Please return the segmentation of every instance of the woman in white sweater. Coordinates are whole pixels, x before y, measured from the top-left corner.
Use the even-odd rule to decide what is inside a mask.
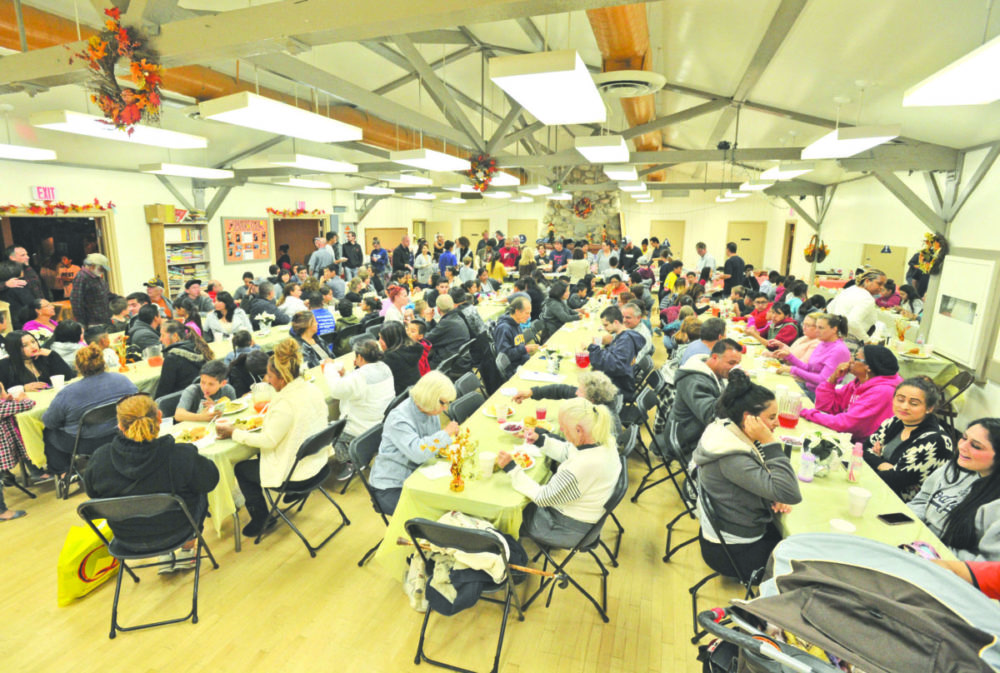
[[[283,295],[277,307],[290,319],[297,313],[309,310],[305,303],[301,298],[302,292],[302,288],[300,284],[292,282],[285,285],[283,289]]]
[[[611,415],[604,405],[595,405],[582,398],[575,398],[562,404],[559,415],[559,426],[567,441],[562,441],[550,435],[537,435],[534,431],[526,430],[525,440],[540,447],[543,454],[559,463],[559,469],[544,487],[537,483],[519,467],[507,452],[499,452],[497,465],[510,473],[513,487],[533,501],[525,511],[520,533],[551,546],[569,548],[575,546],[604,513],[604,507],[616,484],[621,470],[620,458],[611,433]]]
[[[232,437],[235,441],[260,450],[259,459],[250,459],[236,464],[234,468],[235,476],[246,501],[246,505],[251,521],[242,531],[245,536],[255,536],[276,521],[267,519],[268,507],[261,487],[278,488],[289,475],[297,452],[304,440],[327,427],[328,412],[322,392],[313,384],[302,379],[302,356],[298,345],[293,339],[286,339],[277,345],[268,363],[265,379],[278,393],[271,400],[261,431],[257,432],[235,429],[229,424],[215,426],[218,434],[222,438]],[[292,477],[292,484],[302,484],[317,475],[328,462],[328,451],[321,451],[299,463]]]

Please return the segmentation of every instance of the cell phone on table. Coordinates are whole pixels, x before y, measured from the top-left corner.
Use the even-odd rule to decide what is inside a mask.
[[[915,520],[908,515],[903,513],[890,513],[886,514],[881,514],[877,515],[877,519],[888,525],[898,525],[911,523]]]

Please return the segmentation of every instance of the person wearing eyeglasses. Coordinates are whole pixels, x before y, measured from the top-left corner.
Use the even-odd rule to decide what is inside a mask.
[[[385,420],[379,451],[374,460],[369,481],[377,505],[387,515],[392,514],[397,506],[404,481],[422,464],[436,455],[438,449],[446,447],[459,430],[458,423],[451,421],[442,431],[439,417],[456,397],[455,387],[448,377],[438,371],[431,371],[417,382],[410,391],[409,397],[389,413]]]

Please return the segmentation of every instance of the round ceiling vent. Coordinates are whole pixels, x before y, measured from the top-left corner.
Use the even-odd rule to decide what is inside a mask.
[[[631,70],[620,70],[596,74],[592,77],[604,96],[616,98],[625,98],[641,96],[652,94],[660,90],[666,84],[666,79],[663,75],[651,71]]]

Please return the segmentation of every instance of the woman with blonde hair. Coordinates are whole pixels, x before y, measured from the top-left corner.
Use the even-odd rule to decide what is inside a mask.
[[[535,250],[529,246],[525,246],[521,252],[520,263],[519,261],[518,269],[520,277],[525,277],[530,276],[537,267],[537,263],[536,259]]]
[[[83,475],[85,490],[91,498],[100,498],[161,493],[172,493],[181,497],[196,523],[200,526],[208,511],[207,495],[218,484],[219,472],[212,460],[199,455],[197,448],[190,443],[177,443],[171,434],[160,435],[162,414],[151,397],[143,392],[121,398],[117,405],[117,425],[119,432],[110,442],[95,451]],[[128,548],[139,550],[164,548],[164,539],[175,534],[178,547],[188,538],[188,521],[181,513],[172,512],[147,519],[110,522],[115,536],[127,541]],[[161,573],[194,568],[194,549],[183,549],[160,561],[175,562],[160,569]]]
[[[438,449],[448,445],[459,430],[458,424],[452,420],[442,431],[439,416],[456,397],[455,387],[448,377],[438,371],[431,371],[417,382],[411,390],[408,398],[388,414],[385,420],[379,451],[374,460],[370,478],[373,496],[383,512],[389,514],[393,513],[398,503],[404,481],[420,465],[436,455]]]
[[[313,384],[302,378],[303,366],[302,354],[295,340],[287,339],[278,344],[268,362],[265,380],[277,391],[271,401],[260,432],[236,429],[229,423],[217,424],[216,429],[220,437],[227,438],[231,436],[237,442],[260,450],[259,459],[250,459],[236,464],[234,471],[251,520],[243,530],[245,536],[256,536],[274,524],[275,520],[267,518],[268,506],[261,487],[278,488],[290,475],[293,487],[305,488],[328,462],[328,451],[321,451],[301,461],[293,474],[289,475],[297,453],[304,440],[327,427],[328,410],[322,392]]]
[[[532,503],[525,510],[520,535],[560,548],[573,548],[604,513],[604,507],[617,483],[621,468],[621,461],[612,434],[612,418],[606,405],[595,405],[580,396],[561,404],[558,424],[566,439],[562,440],[550,435],[539,435],[529,429],[525,431],[525,441],[537,445],[545,456],[559,463],[559,469],[544,486],[537,483],[516,464],[509,453],[501,451],[497,458],[497,465],[511,474],[511,482],[514,489],[531,499]]]

